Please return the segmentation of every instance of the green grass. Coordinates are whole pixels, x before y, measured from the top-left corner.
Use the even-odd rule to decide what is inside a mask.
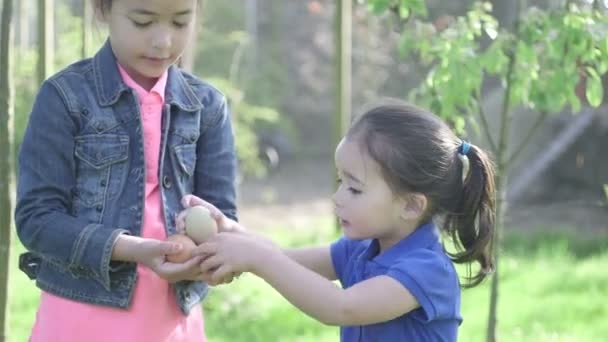
[[[499,311],[499,338],[504,341],[605,341],[608,334],[608,274],[604,269],[608,262],[608,236],[583,237],[566,233],[537,233],[533,234],[511,233],[506,235],[500,266],[501,277]],[[205,302],[205,312],[208,337],[210,341],[338,341],[338,328],[324,326],[307,317],[294,308],[262,281],[250,275],[244,275],[235,283],[214,289]],[[19,342],[26,341],[34,319],[39,293],[31,281],[16,268],[17,257],[22,248],[17,241],[13,241],[12,266],[9,290],[11,294],[9,342]],[[460,341],[484,341],[489,299],[489,281],[476,288],[463,291],[462,312],[464,320],[460,330]],[[331,232],[330,220],[319,223],[320,228],[309,231],[288,232],[280,229],[272,230],[272,235],[286,245],[299,245],[331,240],[335,237]]]

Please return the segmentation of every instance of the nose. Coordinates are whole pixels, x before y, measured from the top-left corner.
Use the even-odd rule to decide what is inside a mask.
[[[339,203],[339,194],[340,190],[338,187],[334,193],[331,198],[333,203],[336,208],[340,206]]]
[[[152,46],[157,49],[161,50],[165,50],[171,47],[171,43],[172,37],[170,30],[166,29],[159,29],[154,33],[153,42]]]

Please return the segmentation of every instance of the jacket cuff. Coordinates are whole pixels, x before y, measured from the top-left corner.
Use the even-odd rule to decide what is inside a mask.
[[[129,232],[123,229],[108,229],[99,224],[89,224],[80,233],[71,253],[68,269],[74,277],[78,278],[83,277],[92,278],[100,282],[105,289],[110,291],[110,264],[112,252],[115,241],[120,234]]]

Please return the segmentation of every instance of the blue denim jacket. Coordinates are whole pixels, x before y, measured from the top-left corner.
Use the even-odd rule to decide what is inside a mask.
[[[79,301],[122,308],[129,307],[136,279],[136,264],[110,261],[114,241],[120,233],[141,235],[144,200],[145,172],[143,139],[138,100],[134,92],[122,82],[110,44],[106,43],[94,57],[74,64],[45,81],[37,96],[19,154],[19,176],[15,217],[18,236],[29,252],[21,256],[20,268],[33,278],[40,289],[67,298]],[[184,195],[192,193],[211,202],[231,218],[236,219],[235,196],[236,161],[231,123],[225,97],[217,89],[173,66],[169,69],[162,120],[162,130],[159,175],[167,236],[175,232],[174,215],[182,210],[180,200]],[[206,283],[184,281],[173,285],[180,308],[186,313],[207,295],[208,287]]]

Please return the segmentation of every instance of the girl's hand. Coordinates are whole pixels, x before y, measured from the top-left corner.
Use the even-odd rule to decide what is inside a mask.
[[[173,263],[166,261],[166,256],[179,253],[183,247],[178,243],[138,237],[123,234],[118,237],[114,246],[112,258],[114,260],[133,262],[139,263],[151,269],[161,277],[171,282],[175,282],[183,280],[202,280],[202,273],[199,264],[202,259],[200,256],[192,258],[186,262],[181,264]]]
[[[226,282],[226,279],[232,280],[234,276],[243,272],[254,272],[260,267],[264,267],[266,260],[270,260],[275,253],[283,253],[273,244],[269,243],[269,240],[263,240],[254,235],[229,232],[225,232],[216,235],[207,241],[195,248],[192,255],[205,256],[200,266],[204,280],[211,284]]]
[[[154,258],[147,266],[161,277],[172,283],[184,280],[190,280],[194,281],[199,280],[203,280],[203,275],[200,268],[200,263],[203,257],[197,256],[199,257],[194,257],[183,263],[175,263],[169,262],[163,257],[162,259]]]
[[[219,232],[234,232],[239,231],[243,233],[246,229],[237,222],[227,217],[217,208],[213,205],[194,195],[189,194],[183,197],[181,201],[183,207],[188,208],[194,206],[202,206],[208,209],[215,220],[217,224]],[[178,231],[183,231],[185,228],[185,218],[186,210],[184,210],[178,214],[176,218],[176,226]]]

